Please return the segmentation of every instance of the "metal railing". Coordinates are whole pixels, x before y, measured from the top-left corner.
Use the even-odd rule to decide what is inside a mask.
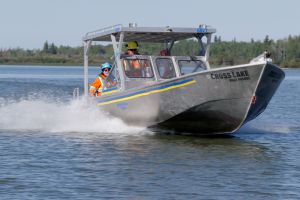
[[[85,37],[84,38],[84,39],[91,38],[92,38],[102,33],[108,32],[109,31],[113,31],[119,28],[121,29],[122,25],[123,24],[119,24],[115,25],[107,27],[93,31],[86,33]]]

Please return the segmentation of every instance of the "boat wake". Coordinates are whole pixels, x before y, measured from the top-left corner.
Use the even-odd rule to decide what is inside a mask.
[[[264,122],[266,123],[260,123],[256,121],[254,121],[247,124],[242,127],[236,132],[239,134],[265,134],[276,133],[287,134],[294,133],[294,131],[300,128],[292,124],[283,123],[279,124],[281,123],[273,124],[275,123],[270,123]]]
[[[132,134],[137,133],[143,130],[143,128],[129,126],[122,122],[120,119],[112,117],[100,110],[99,106],[96,106],[96,102],[87,102],[87,100],[83,99],[72,100],[67,102],[62,102],[51,100],[44,98],[39,98],[37,99],[24,99],[20,101],[0,99],[0,130],[15,131],[33,131],[56,132],[73,132],[106,133],[128,133]]]

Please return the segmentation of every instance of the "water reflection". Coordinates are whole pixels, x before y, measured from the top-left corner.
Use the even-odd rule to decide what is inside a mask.
[[[147,160],[150,162],[165,163],[167,159],[169,164],[176,164],[180,160],[187,164],[190,162],[203,162],[203,160],[217,161],[221,161],[229,165],[233,163],[227,163],[226,159],[235,160],[239,163],[244,162],[248,163],[255,162],[267,162],[271,159],[275,159],[274,154],[269,150],[267,146],[249,139],[244,139],[240,137],[233,136],[217,137],[212,138],[191,136],[175,135],[169,135],[154,133],[144,131],[139,133],[125,134],[110,133],[110,134],[89,133],[87,134],[81,133],[63,134],[64,139],[74,144],[81,143],[81,152],[92,153],[87,157],[99,157],[104,151],[114,155],[118,158],[122,157],[126,160],[134,160],[138,158],[141,160]]]

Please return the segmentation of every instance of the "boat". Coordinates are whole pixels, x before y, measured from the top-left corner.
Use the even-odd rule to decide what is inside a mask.
[[[240,65],[212,68],[209,63],[209,52],[212,36],[217,30],[207,25],[200,25],[194,28],[176,27],[140,27],[131,22],[128,27],[120,24],[89,32],[83,37],[84,49],[84,96],[88,97],[88,52],[92,44],[96,42],[104,42],[112,44],[114,52],[114,63],[110,74],[105,81],[102,96],[94,98],[101,109],[131,125],[147,127],[153,129],[159,129],[199,135],[231,134],[235,132],[243,125],[256,117],[264,111],[285,76],[284,71],[263,56],[257,58],[248,63]],[[158,55],[146,55],[122,56],[122,50],[123,44],[130,41],[135,41],[143,43],[161,43],[171,54],[166,56]],[[179,41],[188,39],[197,40],[199,45],[199,52],[195,55],[182,55],[178,56],[172,55],[172,49],[174,44]],[[130,74],[132,70],[130,62],[137,59],[142,64],[142,73],[138,76]],[[163,75],[166,71],[170,72],[168,76]],[[110,84],[113,80],[116,84]]]

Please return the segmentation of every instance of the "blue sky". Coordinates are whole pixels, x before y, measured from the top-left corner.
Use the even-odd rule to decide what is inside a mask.
[[[14,48],[17,47],[28,49],[33,49],[42,48],[44,41],[53,42],[57,45],[61,45],[78,46],[82,45],[82,37],[86,32],[117,24],[128,25],[129,22],[135,22],[140,26],[166,26],[189,27],[196,27],[200,24],[207,24],[212,26],[217,29],[216,35],[221,36],[222,40],[231,40],[234,38],[238,41],[248,41],[252,38],[256,40],[263,40],[266,35],[275,40],[285,38],[289,35],[300,35],[300,0],[286,0],[282,1],[268,0],[226,0],[222,1],[210,0],[205,1],[201,0],[128,0],[103,1],[99,0],[0,0],[0,49]]]

